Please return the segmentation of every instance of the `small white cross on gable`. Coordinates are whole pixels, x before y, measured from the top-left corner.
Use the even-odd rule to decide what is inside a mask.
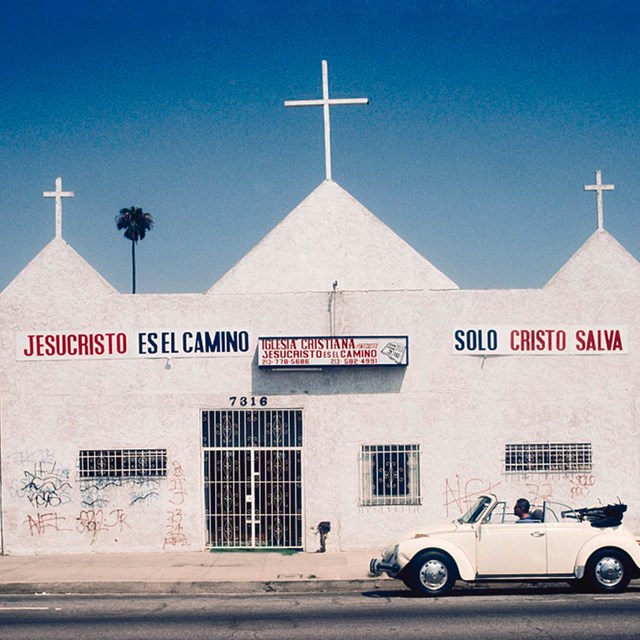
[[[62,197],[74,197],[74,193],[70,191],[62,191],[62,181],[61,177],[57,177],[55,183],[55,191],[49,191],[43,192],[43,197],[51,198],[55,198],[55,238],[61,238],[62,234]]]
[[[284,105],[288,107],[309,106],[322,106],[324,114],[325,161],[326,171],[326,179],[331,181],[331,160],[330,137],[330,122],[329,107],[335,105],[368,104],[368,98],[332,99],[329,98],[328,80],[328,69],[327,60],[322,60],[322,72],[323,94],[322,99],[310,100],[295,100],[285,101]]]
[[[603,211],[603,191],[615,190],[615,185],[602,185],[601,170],[596,170],[596,184],[592,185],[584,185],[584,191],[596,191],[597,197],[598,230],[604,230]]]

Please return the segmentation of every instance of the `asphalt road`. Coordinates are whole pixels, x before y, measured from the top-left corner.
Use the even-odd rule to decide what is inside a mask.
[[[562,588],[555,590],[462,590],[447,598],[429,599],[414,597],[407,591],[301,594],[268,594],[233,596],[0,596],[0,637],[4,640],[67,640],[77,638],[97,640],[148,639],[204,640],[209,638],[260,639],[308,639],[436,638],[440,640],[532,638],[567,640],[637,639],[640,635],[640,589],[613,596],[574,593]]]

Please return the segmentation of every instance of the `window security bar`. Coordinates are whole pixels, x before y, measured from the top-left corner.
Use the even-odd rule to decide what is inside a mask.
[[[419,445],[363,445],[361,449],[360,464],[360,477],[361,481],[360,502],[361,506],[396,505],[421,505],[420,482],[420,450]]]
[[[592,447],[590,443],[544,443],[540,444],[505,444],[505,472],[521,473],[532,472],[587,472],[592,470]]]

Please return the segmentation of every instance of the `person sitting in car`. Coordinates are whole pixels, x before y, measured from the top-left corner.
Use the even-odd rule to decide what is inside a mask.
[[[527,523],[534,522],[539,522],[539,519],[535,519],[531,517],[530,510],[530,505],[529,501],[525,498],[521,498],[516,501],[514,508],[514,513],[518,518],[517,522],[519,523],[523,522]]]

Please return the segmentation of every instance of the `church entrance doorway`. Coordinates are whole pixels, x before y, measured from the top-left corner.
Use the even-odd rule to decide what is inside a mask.
[[[298,409],[226,409],[202,411],[202,426],[204,457],[205,509],[207,528],[207,547],[215,548],[302,548],[302,411]]]

